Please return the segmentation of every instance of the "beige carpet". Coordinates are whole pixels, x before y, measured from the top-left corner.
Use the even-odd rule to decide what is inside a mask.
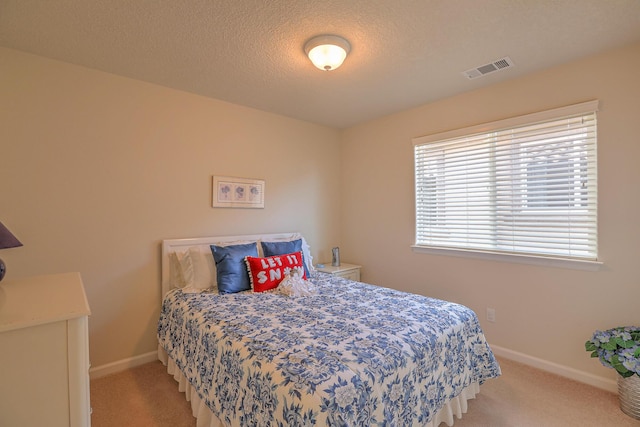
[[[455,427],[569,427],[573,426],[588,427],[639,427],[640,422],[627,416],[619,410],[617,395],[554,375],[543,372],[509,360],[499,359],[504,374],[499,378],[487,381],[481,388],[481,393],[469,403],[469,408],[462,420],[455,420]],[[193,427],[197,424],[190,411],[190,406],[178,389],[176,383],[160,362],[153,362],[132,369],[91,381],[92,427]]]

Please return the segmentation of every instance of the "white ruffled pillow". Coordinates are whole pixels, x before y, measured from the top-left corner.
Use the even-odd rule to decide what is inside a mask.
[[[311,282],[304,279],[300,269],[292,269],[290,274],[285,277],[276,288],[271,291],[272,292],[278,294],[295,297],[307,296],[316,294],[317,291],[315,285]]]

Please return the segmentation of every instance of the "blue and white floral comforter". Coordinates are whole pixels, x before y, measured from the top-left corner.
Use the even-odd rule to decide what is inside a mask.
[[[219,420],[235,426],[400,426],[423,425],[445,404],[473,382],[481,383],[500,374],[500,369],[485,339],[474,311],[458,304],[351,281],[321,273],[314,273],[312,280],[319,288],[316,296],[290,297],[270,293],[210,294],[184,294],[176,288],[165,296],[158,326],[158,340]]]

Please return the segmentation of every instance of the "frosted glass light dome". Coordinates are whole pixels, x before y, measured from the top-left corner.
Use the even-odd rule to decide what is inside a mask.
[[[328,71],[338,68],[343,62],[350,51],[351,47],[348,41],[341,37],[332,35],[321,35],[310,39],[305,45],[305,51],[312,63],[319,69]]]

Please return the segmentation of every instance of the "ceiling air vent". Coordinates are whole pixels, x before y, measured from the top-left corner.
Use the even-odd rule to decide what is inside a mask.
[[[505,57],[484,65],[471,69],[464,72],[462,74],[469,79],[474,79],[485,75],[494,72],[509,68],[515,65],[513,61],[509,57]]]

